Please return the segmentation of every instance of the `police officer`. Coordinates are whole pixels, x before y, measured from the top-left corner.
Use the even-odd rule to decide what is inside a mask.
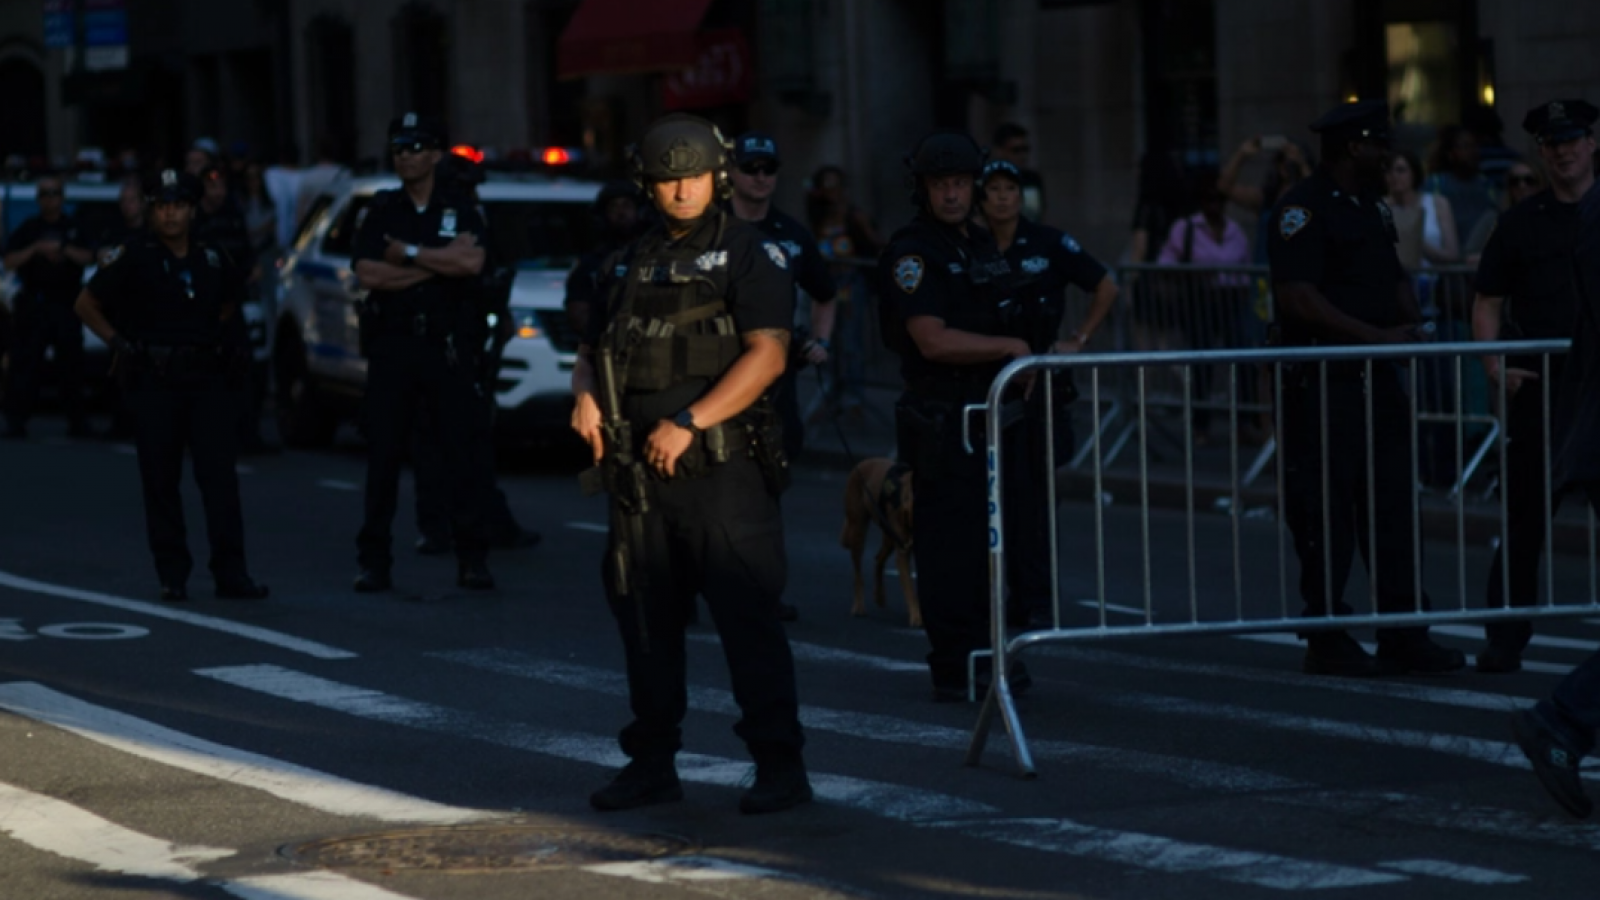
[[[722,640],[741,717],[735,728],[757,763],[755,783],[739,800],[742,813],[776,812],[807,801],[813,796],[802,759],[793,660],[783,626],[772,612],[787,582],[783,530],[777,499],[785,474],[775,419],[760,401],[784,369],[793,305],[788,257],[778,245],[728,214],[716,201],[727,191],[727,146],[712,124],[680,113],[660,119],[649,128],[632,154],[633,171],[663,219],[605,266],[605,307],[594,317],[575,369],[573,426],[601,462],[612,499],[612,523],[604,584],[623,639],[634,720],[621,732],[621,748],[632,760],[609,785],[591,796],[591,805],[609,811],[677,800],[683,795],[674,764],[686,708],[684,628],[695,594],[704,596]]]
[[[496,409],[493,399],[503,352],[515,330],[510,311],[510,297],[515,271],[496,258],[493,242],[487,236],[488,217],[476,192],[486,177],[481,163],[452,152],[439,163],[435,176],[446,188],[454,187],[470,199],[485,225],[485,265],[477,281],[470,321],[459,334],[483,350],[477,373],[479,389],[485,399],[481,411],[490,418],[490,434]],[[449,472],[446,465],[443,436],[424,405],[420,412],[412,458],[418,531],[417,552],[426,555],[441,555],[451,552]],[[479,462],[491,483],[484,520],[491,546],[498,549],[532,548],[541,542],[541,534],[521,527],[510,510],[508,498],[496,481],[493,438],[478,443]]]
[[[1503,212],[1479,262],[1473,317],[1475,339],[1567,340],[1572,337],[1577,302],[1572,255],[1578,220],[1578,202],[1595,183],[1594,169],[1585,163],[1595,145],[1591,130],[1599,111],[1584,100],[1563,100],[1540,105],[1525,115],[1524,128],[1536,138],[1552,186]],[[1536,605],[1541,550],[1546,536],[1545,435],[1547,427],[1542,358],[1509,357],[1503,373],[1498,356],[1483,360],[1494,383],[1503,380],[1510,405],[1505,415],[1508,441],[1506,469],[1501,486],[1507,497],[1509,547],[1497,548],[1489,575],[1486,606]],[[1499,673],[1519,671],[1522,653],[1533,633],[1528,621],[1486,622],[1487,645],[1476,657],[1479,672]],[[1566,356],[1549,357],[1550,399],[1553,404]],[[1509,595],[1503,590],[1506,577],[1511,581]]]
[[[642,200],[638,186],[630,181],[613,181],[604,185],[595,200],[595,215],[600,231],[599,243],[581,258],[567,278],[564,305],[572,329],[581,336],[588,333],[591,310],[599,305],[598,290],[601,264],[637,237],[643,223]]]
[[[196,214],[195,233],[197,238],[226,251],[247,276],[247,299],[242,309],[243,318],[250,342],[252,357],[239,423],[241,452],[247,455],[274,451],[261,434],[260,427],[269,375],[266,311],[257,290],[260,274],[246,216],[237,199],[231,194],[227,174],[219,165],[207,165],[200,173],[203,192]]]
[[[774,401],[783,422],[785,452],[791,462],[797,460],[804,447],[805,430],[797,400],[797,379],[807,365],[826,365],[834,322],[836,283],[808,228],[776,207],[772,200],[781,163],[774,140],[767,134],[752,131],[736,138],[733,162],[731,208],[736,217],[753,225],[785,251],[795,285],[811,298],[810,330],[803,340],[792,342],[787,369],[775,388]],[[787,606],[779,612],[792,619],[793,608]]]
[[[354,586],[359,593],[383,591],[392,587],[392,523],[396,509],[401,460],[413,434],[413,419],[421,403],[441,430],[451,482],[452,530],[458,562],[458,586],[474,590],[491,590],[495,583],[486,565],[487,545],[483,512],[492,473],[480,464],[479,442],[488,440],[488,416],[478,377],[480,346],[473,341],[476,282],[484,266],[483,223],[471,198],[439,183],[434,175],[447,136],[442,122],[409,112],[391,121],[388,131],[391,157],[402,187],[377,193],[358,228],[352,255],[355,274],[368,292],[364,342],[369,365],[363,420],[369,445],[364,524],[357,538],[360,571]]]
[[[1378,609],[1397,612],[1414,609],[1413,574],[1421,559],[1413,559],[1413,483],[1411,477],[1411,410],[1399,364],[1377,362],[1369,385],[1361,363],[1328,363],[1326,385],[1319,385],[1319,365],[1298,366],[1284,373],[1283,414],[1287,518],[1301,566],[1301,592],[1308,616],[1350,612],[1342,599],[1356,548],[1377,574]],[[1410,282],[1397,259],[1393,218],[1382,201],[1384,163],[1388,153],[1388,108],[1381,100],[1340,105],[1310,127],[1322,136],[1322,164],[1286,194],[1272,220],[1269,253],[1277,312],[1285,344],[1293,346],[1401,344],[1415,342],[1420,315]],[[1351,676],[1409,672],[1438,673],[1462,668],[1464,655],[1431,642],[1424,627],[1379,629],[1377,659],[1343,631],[1320,631],[1307,634],[1307,672]],[[1372,453],[1377,547],[1368,547],[1368,452]],[[1319,393],[1326,390],[1328,432],[1322,435]],[[1374,432],[1366,433],[1369,401]]]
[[[72,438],[90,436],[80,393],[84,372],[84,348],[81,324],[73,314],[73,304],[81,288],[84,269],[93,259],[87,236],[81,235],[78,223],[64,212],[64,182],[59,176],[45,175],[35,183],[39,214],[25,220],[10,236],[3,266],[18,275],[22,287],[13,303],[13,337],[10,385],[6,394],[7,438],[26,438],[26,426],[37,400],[40,372],[48,349],[52,349]]]
[[[133,411],[148,534],[164,601],[187,601],[187,580],[192,568],[179,491],[186,445],[204,504],[217,597],[260,600],[269,590],[248,575],[236,468],[237,415],[240,386],[249,357],[241,316],[245,275],[223,250],[191,237],[192,221],[202,187],[194,176],[168,169],[146,186],[151,231],[109,254],[75,303],[76,314],[115,352],[114,371],[123,380],[127,402]]]
[[[110,257],[121,252],[122,248],[145,235],[147,231],[143,185],[137,174],[123,178],[120,186],[118,200],[119,216],[105,227],[95,241],[95,251],[98,265],[103,265]],[[119,379],[109,379],[104,387],[106,403],[112,420],[103,435],[107,440],[131,440],[135,434],[131,414],[123,397]]]
[[[1024,338],[1036,353],[1080,353],[1109,313],[1119,291],[1109,272],[1070,236],[1022,215],[1025,194],[1023,173],[1009,160],[992,160],[984,168],[979,185],[983,217],[1013,273],[1015,288],[1012,316],[1018,320]],[[1003,446],[1027,448],[1008,461],[1004,483],[1008,508],[1017,518],[1006,526],[1009,546],[1007,556],[1012,602],[1008,609],[1015,622],[1039,629],[1052,626],[1047,506],[1039,502],[1045,491],[1044,391],[1035,389],[1028,403],[1028,414]],[[1074,443],[1068,406],[1077,395],[1068,371],[1055,377],[1055,465],[1071,455]],[[1074,286],[1092,295],[1090,309],[1063,339],[1067,287]]]
[[[984,404],[993,379],[1010,360],[1029,355],[1032,349],[1005,318],[1004,308],[1012,301],[1012,272],[989,233],[972,222],[976,183],[986,156],[969,134],[938,131],[923,139],[905,160],[914,182],[915,220],[895,233],[880,259],[880,314],[883,332],[900,355],[906,390],[896,407],[899,452],[915,476],[914,554],[925,627],[931,649],[927,657],[937,702],[956,702],[966,698],[968,654],[987,645],[989,600],[986,468],[983,456],[963,449],[962,410],[966,404]],[[1024,690],[1029,683],[1019,668],[1013,690]]]

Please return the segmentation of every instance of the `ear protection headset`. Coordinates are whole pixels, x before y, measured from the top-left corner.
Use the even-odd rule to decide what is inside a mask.
[[[693,174],[708,170],[713,173],[716,200],[725,201],[731,197],[732,189],[730,172],[732,145],[714,124],[700,117],[682,113],[673,113],[654,122],[639,142],[629,145],[625,152],[628,158],[632,178],[641,191],[647,191],[649,183],[654,180],[665,180],[671,173],[650,174],[650,166],[645,157],[647,151],[667,157],[679,151],[678,142],[688,142],[688,135],[681,132],[702,128],[714,147],[714,159],[708,168],[698,168]],[[656,131],[667,129],[680,133],[671,146],[646,148]],[[693,149],[711,151],[710,147]]]
[[[939,129],[925,136],[903,160],[908,172],[908,186],[912,203],[919,208],[925,207],[927,200],[923,178],[932,175],[963,172],[971,174],[976,182],[988,160],[989,154],[968,132],[952,129]]]

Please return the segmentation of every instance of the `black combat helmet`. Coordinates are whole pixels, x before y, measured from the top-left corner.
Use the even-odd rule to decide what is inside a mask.
[[[668,181],[697,176],[709,171],[717,172],[719,185],[726,179],[728,147],[721,134],[712,123],[698,117],[682,114],[672,114],[658,120],[650,126],[639,143],[634,155],[635,176],[644,181]]]
[[[940,131],[926,136],[904,160],[912,176],[922,177],[957,174],[970,174],[976,178],[982,172],[987,155],[974,139],[964,132],[952,131]]]

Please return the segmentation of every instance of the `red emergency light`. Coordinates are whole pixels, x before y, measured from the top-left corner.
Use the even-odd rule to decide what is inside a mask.
[[[566,149],[559,147],[549,147],[544,150],[541,157],[543,164],[552,166],[569,164],[572,160],[572,155]]]
[[[454,155],[464,158],[475,164],[481,164],[484,159],[484,153],[480,150],[470,145],[462,144],[451,148],[450,152]]]

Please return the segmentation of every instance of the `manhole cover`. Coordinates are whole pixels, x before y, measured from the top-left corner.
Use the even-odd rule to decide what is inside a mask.
[[[590,865],[599,863],[659,858],[689,849],[690,841],[665,835],[527,825],[485,825],[410,829],[322,840],[291,847],[289,855],[304,864],[333,869],[483,870],[509,870]]]

